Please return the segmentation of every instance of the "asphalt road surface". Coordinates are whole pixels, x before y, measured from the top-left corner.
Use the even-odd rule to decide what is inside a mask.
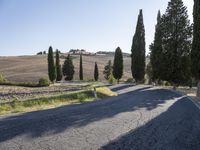
[[[79,105],[67,106],[55,109],[27,113],[15,116],[3,117],[0,118],[0,150],[88,150],[92,149],[119,150],[130,150],[128,149],[137,150],[200,150],[200,111],[188,98],[167,90],[145,86],[116,85],[110,87],[112,90],[118,92],[120,96],[108,98],[102,101],[98,101]]]

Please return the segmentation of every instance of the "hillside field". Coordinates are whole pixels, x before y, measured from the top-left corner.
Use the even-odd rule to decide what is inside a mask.
[[[47,55],[41,55],[43,56],[37,55],[38,56],[34,55],[35,56],[22,56],[4,57],[0,57],[0,74],[3,74],[8,80],[18,82],[37,82],[39,78],[48,76],[47,71]],[[92,80],[93,78],[94,70],[94,66],[95,62],[97,62],[99,69],[99,78],[102,82],[104,79],[103,72],[105,64],[106,65],[109,59],[113,61],[114,56],[106,55],[100,56],[96,55],[98,56],[83,56],[84,79],[85,80]],[[124,57],[124,72],[123,79],[131,78],[131,58],[129,57]],[[74,80],[78,80],[79,78],[79,56],[77,55],[73,55],[73,63],[75,67],[75,73]],[[64,59],[61,59],[61,64],[63,64]]]

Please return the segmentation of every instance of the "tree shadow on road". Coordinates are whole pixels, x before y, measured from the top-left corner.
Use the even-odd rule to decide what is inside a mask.
[[[114,97],[107,98],[106,100],[98,101],[85,104],[75,105],[69,106],[65,106],[58,108],[48,110],[44,110],[35,112],[20,114],[22,115],[8,117],[0,119],[0,143],[14,138],[17,136],[25,135],[31,138],[35,138],[49,134],[55,134],[60,133],[64,131],[69,128],[73,128],[82,127],[87,125],[93,122],[114,117],[114,116],[124,112],[129,112],[144,108],[149,111],[158,107],[163,107],[159,105],[166,103],[165,102],[174,98],[181,97],[181,95],[162,89],[152,89],[149,87],[145,87]]]
[[[117,91],[125,89],[131,87],[135,86],[136,85],[128,84],[120,84],[118,85],[113,85],[109,87],[112,91],[117,92]]]
[[[124,135],[104,146],[100,149],[107,150],[115,149],[120,150],[200,150],[200,112],[187,98],[183,98],[173,104],[168,110],[157,117],[153,119],[147,123],[145,125],[133,130],[125,135]],[[188,112],[188,107],[190,109]]]

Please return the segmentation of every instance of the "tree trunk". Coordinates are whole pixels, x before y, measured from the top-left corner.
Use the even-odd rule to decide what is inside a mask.
[[[173,86],[173,90],[175,90],[176,92],[176,88],[177,88],[175,84]]]
[[[198,81],[197,90],[197,97],[200,97],[200,80]]]

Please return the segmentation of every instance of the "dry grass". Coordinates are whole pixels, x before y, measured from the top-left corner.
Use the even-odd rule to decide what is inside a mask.
[[[107,87],[101,87],[96,89],[97,93],[101,94],[99,95],[104,95],[109,97],[112,96],[117,96],[118,94],[117,93],[112,91]]]
[[[191,88],[187,87],[177,87],[176,91],[177,89],[177,91],[185,94],[189,96],[193,96],[191,97],[196,96],[196,89]],[[173,87],[171,86],[164,86],[164,88],[169,89],[173,89]]]
[[[189,96],[194,96],[192,97],[196,96],[196,90],[191,88],[183,87],[179,87],[177,90],[188,95]]]
[[[16,57],[0,57],[0,73],[2,73],[9,80],[17,82],[36,82],[42,77],[47,77],[47,56],[20,56]],[[99,71],[100,74],[99,77],[100,80],[104,80],[103,73],[104,66],[107,64],[108,60],[113,60],[113,56],[83,56],[84,80],[93,80],[94,64],[96,62],[98,63]],[[126,79],[131,77],[131,58],[129,57],[124,57],[124,74],[123,79]],[[73,61],[75,68],[75,75],[74,79],[77,80],[79,79],[79,56],[72,56],[74,57]],[[61,59],[61,63],[63,63],[64,59]]]

